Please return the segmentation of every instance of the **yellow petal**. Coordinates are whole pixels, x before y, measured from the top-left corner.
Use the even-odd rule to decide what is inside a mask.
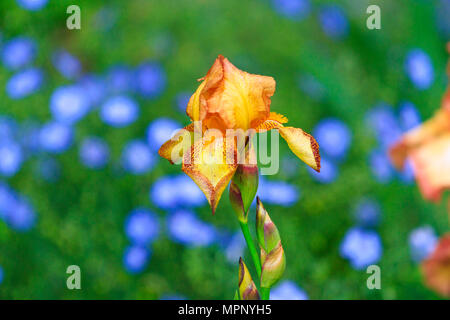
[[[237,164],[235,150],[229,150],[225,144],[221,134],[217,135],[206,133],[201,141],[195,142],[190,151],[184,154],[182,169],[198,185],[205,195],[214,213],[222,194],[232,177],[237,168]]]
[[[278,129],[281,135],[286,141],[289,147],[294,154],[312,168],[320,173],[320,161],[319,146],[315,139],[310,135],[306,133],[301,129],[292,127],[279,127]]]
[[[200,107],[200,97],[203,89],[206,83],[204,80],[199,86],[195,92],[191,97],[188,103],[188,105],[186,111],[187,115],[191,118],[192,121],[201,121],[203,118],[206,110],[205,109]],[[202,110],[202,115],[201,113]]]
[[[193,123],[180,130],[169,140],[162,145],[158,151],[158,154],[162,157],[168,160],[173,164],[179,164],[181,161],[185,152],[190,149],[193,143],[194,133],[194,125]]]

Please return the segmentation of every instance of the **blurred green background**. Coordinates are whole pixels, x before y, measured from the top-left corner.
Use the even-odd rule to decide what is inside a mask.
[[[339,174],[332,183],[317,183],[302,163],[286,162],[276,176],[266,178],[286,181],[301,190],[299,201],[288,207],[267,203],[266,208],[280,231],[287,259],[285,278],[294,281],[313,299],[431,299],[439,297],[424,286],[419,267],[411,258],[408,238],[412,229],[430,224],[439,236],[449,229],[445,205],[424,202],[416,185],[402,183],[398,178],[382,184],[374,178],[368,159],[370,152],[377,147],[377,140],[365,121],[366,113],[381,101],[394,107],[404,100],[413,102],[424,120],[438,108],[446,86],[445,66],[447,61],[445,46],[448,36],[438,26],[439,1],[400,0],[396,1],[310,1],[309,13],[300,19],[289,17],[277,11],[273,1],[255,0],[184,0],[76,1],[81,9],[81,30],[68,30],[66,9],[73,1],[51,1],[40,11],[25,10],[14,0],[0,2],[0,28],[2,43],[17,36],[28,36],[38,44],[37,56],[33,64],[46,71],[45,83],[39,91],[22,99],[11,99],[4,88],[13,72],[0,65],[0,114],[12,117],[21,123],[32,120],[43,124],[53,117],[48,106],[55,87],[75,82],[65,78],[52,66],[51,57],[55,50],[63,48],[79,59],[84,73],[104,74],[112,65],[121,64],[134,68],[147,59],[160,63],[167,75],[167,85],[160,95],[151,99],[132,94],[140,107],[139,119],[125,128],[117,129],[103,123],[95,110],[75,125],[75,143],[68,151],[53,156],[61,166],[59,179],[50,182],[36,176],[36,159],[31,156],[14,176],[1,179],[15,190],[29,198],[36,213],[36,222],[28,232],[19,232],[0,220],[0,265],[3,271],[0,293],[1,299],[156,299],[175,294],[191,299],[231,299],[236,288],[238,264],[228,262],[219,243],[203,247],[186,246],[172,241],[165,230],[165,218],[169,213],[155,205],[149,197],[149,189],[157,179],[171,173],[180,173],[179,168],[162,159],[148,172],[142,175],[127,174],[117,168],[124,145],[131,139],[145,137],[147,125],[154,119],[167,116],[186,126],[189,118],[176,107],[176,97],[181,92],[193,92],[198,84],[196,80],[205,74],[218,54],[222,54],[238,67],[251,73],[274,76],[278,87],[272,101],[272,110],[286,115],[292,125],[310,132],[321,119],[328,117],[338,118],[350,127],[352,138],[346,159],[339,164]],[[381,237],[383,252],[378,264],[382,272],[382,290],[367,290],[365,269],[356,270],[339,254],[339,247],[348,229],[355,224],[352,214],[357,200],[368,196],[378,200],[381,210],[380,224],[374,228]],[[130,243],[124,232],[124,223],[129,212],[140,205],[146,207],[158,215],[161,226],[160,235],[151,245],[151,258],[143,271],[136,274],[127,272],[123,263],[124,250]],[[77,142],[90,135],[102,136],[111,148],[111,162],[102,170],[92,171],[79,162]],[[434,70],[434,82],[425,90],[418,90],[409,80],[404,67],[406,54],[413,48],[420,48],[430,56]],[[194,210],[200,219],[221,230],[238,231],[238,224],[225,193],[214,217],[206,204]],[[338,39],[325,34],[319,18],[321,7],[332,4],[340,6],[349,24],[345,36]],[[72,264],[81,266],[81,290],[67,290],[65,269]],[[369,4],[378,4],[381,9],[382,30],[368,30],[366,9]],[[321,85],[319,98],[298,87],[300,75],[310,75]],[[281,157],[290,155],[287,145],[281,143]],[[246,250],[244,258],[252,271],[249,254]]]

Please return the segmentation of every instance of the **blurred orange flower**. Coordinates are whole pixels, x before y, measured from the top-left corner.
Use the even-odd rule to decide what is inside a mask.
[[[441,238],[435,250],[430,257],[425,260],[422,264],[422,269],[425,279],[426,284],[432,289],[442,295],[446,297],[450,297],[450,232]]]
[[[446,189],[450,188],[450,85],[446,93],[443,98],[441,107],[432,118],[425,122],[419,127],[408,132],[389,151],[392,162],[397,168],[401,169],[404,165],[406,159],[410,159],[413,167],[418,185],[425,199],[433,201],[437,201],[441,199],[442,192]],[[447,70],[450,77],[450,63]],[[450,53],[450,42],[447,47]]]
[[[186,111],[192,123],[174,135],[171,139],[161,146],[158,154],[173,163],[182,161],[182,170],[193,179],[205,194],[214,212],[224,190],[233,176],[238,166],[237,159],[243,152],[242,148],[237,148],[233,139],[233,143],[226,145],[225,137],[231,130],[245,132],[247,146],[253,133],[277,129],[292,151],[307,164],[316,170],[320,172],[320,158],[318,145],[314,138],[299,128],[282,126],[287,122],[287,118],[279,114],[270,112],[271,97],[274,93],[276,84],[272,77],[250,74],[238,69],[220,54],[204,78],[200,78],[201,83],[190,99]]]

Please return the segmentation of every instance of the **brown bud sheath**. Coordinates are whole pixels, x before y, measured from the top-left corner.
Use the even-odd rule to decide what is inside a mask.
[[[266,288],[271,288],[274,284],[280,280],[285,270],[286,262],[283,247],[282,249],[281,241],[279,241],[276,247],[272,251],[268,253],[266,257],[262,267],[261,280],[261,287]]]
[[[239,294],[242,300],[259,300],[260,298],[259,294],[256,287],[246,266],[241,257],[239,260],[239,280],[238,284],[239,290]]]

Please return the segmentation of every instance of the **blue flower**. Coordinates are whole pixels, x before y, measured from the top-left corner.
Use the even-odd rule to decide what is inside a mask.
[[[193,212],[184,210],[179,210],[168,215],[167,220],[167,226],[170,237],[176,242],[190,246],[207,246],[212,244],[216,239],[217,234],[214,227],[198,219],[196,215]]]
[[[403,182],[405,184],[412,184],[415,180],[415,173],[414,168],[410,159],[406,159],[406,161],[403,169],[400,173],[399,171],[400,181]]]
[[[321,157],[321,161],[320,162],[321,166],[320,173],[309,167],[307,169],[313,179],[319,182],[324,184],[328,184],[333,182],[337,179],[339,171],[337,166],[331,161],[324,157]]]
[[[6,91],[9,97],[13,99],[20,99],[28,96],[38,91],[41,87],[43,83],[44,77],[43,72],[39,69],[35,68],[30,68],[20,72],[12,76],[8,81],[6,87]]]
[[[0,141],[4,140],[13,139],[16,135],[16,134],[18,127],[16,122],[12,117],[6,116],[0,116]]]
[[[339,7],[335,5],[328,5],[330,6],[325,6],[320,10],[319,17],[320,22],[322,29],[327,36],[334,39],[341,39],[348,35],[349,29],[349,24],[346,16],[343,10]]]
[[[299,76],[298,81],[298,85],[301,91],[303,92],[311,98],[317,101],[321,101],[326,95],[326,89],[313,75],[309,74],[304,74]]]
[[[360,270],[368,266],[378,262],[382,254],[382,244],[379,235],[375,232],[357,228],[350,228],[346,234],[340,246],[340,253],[342,257],[348,259],[353,268]]]
[[[295,204],[298,200],[300,196],[298,188],[295,186],[283,181],[273,181],[264,179],[260,179],[259,183],[258,194],[263,203],[273,204],[282,206],[289,207]]]
[[[11,140],[4,140],[0,142],[0,175],[7,177],[14,176],[20,169],[24,159],[23,153],[20,145],[15,142]]]
[[[305,291],[300,288],[295,282],[288,280],[284,280],[271,289],[270,298],[272,300],[308,300],[308,296]]]
[[[144,270],[147,265],[150,258],[150,251],[146,248],[139,246],[133,245],[128,247],[125,251],[123,258],[123,262],[126,270],[133,274],[139,273]]]
[[[79,77],[82,71],[82,67],[80,61],[74,56],[68,52],[64,50],[56,51],[52,56],[52,62],[54,66],[65,78],[70,79],[74,79]]]
[[[227,261],[232,264],[236,264],[240,257],[242,257],[244,254],[246,246],[245,238],[243,236],[241,232],[238,232],[233,235],[226,241],[224,250]]]
[[[177,196],[179,192],[173,182],[174,178],[170,176],[159,178],[159,179],[155,181],[150,190],[150,199],[154,204],[160,208],[165,209],[177,208]]]
[[[29,120],[22,123],[18,132],[18,140],[22,146],[26,156],[37,153],[40,149],[39,135],[40,129],[40,124],[39,124],[33,120]]]
[[[424,226],[417,228],[412,231],[409,236],[409,245],[412,258],[415,262],[420,262],[428,257],[434,250],[438,242],[438,238],[435,233],[431,226]]]
[[[151,170],[156,162],[156,158],[146,143],[142,141],[138,140],[133,140],[125,145],[122,155],[122,164],[125,169],[129,172],[136,175],[143,174]]]
[[[177,110],[181,111],[181,112],[185,113],[187,108],[188,103],[192,94],[188,92],[182,92],[178,94],[175,99],[176,100],[176,104]]]
[[[341,159],[345,157],[348,150],[350,146],[352,135],[350,130],[346,124],[339,119],[331,118],[327,118],[320,121],[314,129],[313,131],[313,135],[319,144],[320,147],[323,152],[330,157],[337,159]]]
[[[34,41],[29,38],[25,37],[17,37],[4,44],[2,52],[2,60],[5,67],[11,70],[15,70],[20,68],[32,62],[35,58],[37,49]]]
[[[16,193],[6,184],[2,182],[0,182],[0,217],[1,219],[5,219],[10,211],[11,211],[15,203],[16,199]]]
[[[172,181],[174,182],[173,186],[178,190],[176,200],[177,205],[180,207],[196,207],[204,205],[206,202],[206,198],[203,193],[200,189],[191,178],[183,174],[174,177]]]
[[[122,65],[113,66],[108,72],[106,79],[108,88],[110,92],[115,93],[119,93],[130,92],[135,90],[135,78],[131,69],[126,66]]]
[[[157,152],[161,145],[165,142],[170,139],[175,132],[181,129],[181,125],[177,122],[171,119],[167,118],[159,118],[152,121],[149,125],[147,129],[147,139],[148,143],[152,149]]]
[[[380,103],[367,113],[366,117],[369,125],[374,132],[382,148],[387,148],[391,146],[400,139],[402,135],[402,131],[397,121],[397,119],[393,109],[391,106],[383,103]]]
[[[148,244],[156,239],[159,233],[159,223],[156,215],[152,212],[144,208],[137,208],[130,212],[126,220],[125,225],[125,231],[127,236],[133,244],[140,245],[144,245]]]
[[[16,0],[18,4],[18,5],[27,10],[32,11],[37,11],[45,7],[48,2],[48,0]]]
[[[160,208],[165,209],[173,209],[179,207],[183,207],[187,208],[200,206],[205,204],[206,200],[205,196],[195,183],[187,176],[183,175],[179,175],[177,176],[165,176],[158,179],[152,186],[149,193],[151,201]]]
[[[381,183],[387,183],[393,178],[394,170],[390,161],[386,153],[382,151],[378,150],[373,150],[369,156],[369,162],[371,169],[372,173],[377,181]]]
[[[49,157],[45,156],[41,158],[35,163],[35,167],[34,169],[37,176],[48,182],[55,182],[59,180],[61,173],[61,167],[59,162],[55,159],[51,157]]]
[[[359,225],[366,227],[373,227],[379,224],[380,216],[381,211],[379,203],[375,199],[371,198],[361,198],[356,204],[354,211],[354,215],[356,220]]]
[[[400,105],[399,116],[401,126],[403,131],[408,131],[418,126],[421,122],[421,118],[419,113],[417,109],[413,103],[409,102],[405,102]]]
[[[83,118],[88,112],[90,108],[89,100],[84,91],[80,87],[76,86],[63,86],[55,90],[52,95],[50,101],[50,110],[55,120],[67,124],[73,124],[77,122]]]
[[[106,85],[104,79],[94,74],[87,74],[80,79],[79,83],[79,87],[84,91],[86,96],[89,100],[89,104],[92,106],[96,106],[102,101],[106,94]]]
[[[138,119],[139,111],[139,107],[137,103],[129,97],[123,96],[117,96],[107,100],[102,106],[100,113],[100,116],[103,122],[111,126],[116,127],[124,127],[129,125]]]
[[[41,148],[45,151],[52,153],[60,153],[65,151],[72,145],[73,139],[73,130],[70,126],[57,122],[48,122],[41,127],[39,134],[39,143]]]
[[[136,75],[137,88],[139,93],[143,96],[147,98],[154,98],[160,95],[166,86],[166,75],[164,70],[161,65],[154,62],[147,62],[142,64],[137,68]]]
[[[93,169],[100,169],[104,167],[107,163],[109,159],[110,153],[109,148],[106,142],[102,139],[98,137],[89,137],[85,138],[81,144],[79,155],[81,162],[87,167]]]
[[[430,58],[427,53],[420,49],[414,49],[408,52],[405,63],[405,70],[412,83],[419,89],[422,90],[426,89],[430,87],[434,81],[434,71],[431,59]]]
[[[301,20],[307,17],[311,10],[311,6],[309,0],[272,0],[275,10],[279,13],[289,18],[296,20]]]
[[[18,231],[28,231],[34,226],[36,218],[34,210],[30,204],[26,199],[22,197],[18,197],[13,203],[6,217],[6,221],[10,227]]]
[[[0,265],[0,285],[3,281],[4,277],[4,272],[2,267]]]

